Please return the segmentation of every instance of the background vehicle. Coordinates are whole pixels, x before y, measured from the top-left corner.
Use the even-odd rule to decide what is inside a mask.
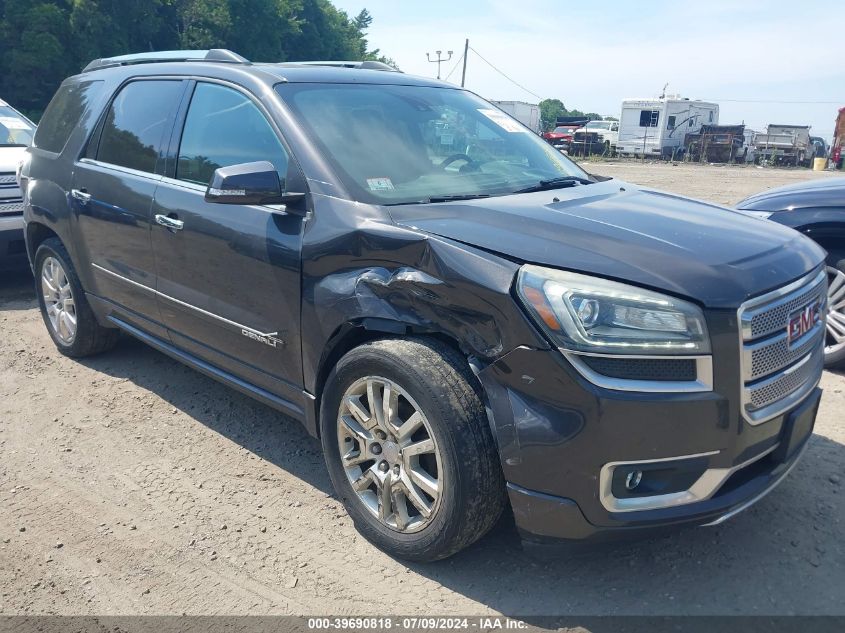
[[[812,136],[810,138],[810,142],[815,146],[814,155],[815,158],[829,158],[829,147],[826,141],[822,137]]]
[[[765,133],[758,133],[755,138],[755,148],[758,160],[773,163],[790,164],[796,166],[810,164],[815,155],[815,147],[810,141],[809,126],[793,125],[769,124]]]
[[[556,126],[553,130],[542,135],[545,140],[558,150],[568,152],[576,131],[585,125],[589,121],[581,117],[558,117]]]
[[[700,161],[715,162],[745,162],[748,148],[744,146],[745,138],[745,125],[702,125],[698,133],[688,133],[685,138],[684,145],[687,159],[696,162]]]
[[[495,105],[533,131],[539,134],[541,131],[541,115],[539,105],[520,101],[490,101]]]
[[[571,152],[576,155],[600,154],[610,156],[615,152],[618,139],[619,123],[615,121],[594,120],[589,122],[575,132],[571,146]]]
[[[739,203],[736,207],[798,230],[814,240],[828,252],[827,261],[829,276],[829,287],[827,337],[825,352],[825,366],[832,368],[845,368],[845,178],[819,180],[771,189],[749,197]]]
[[[845,145],[845,107],[839,110],[835,125],[833,142],[830,149],[830,156],[834,166],[838,169],[843,169],[843,158],[845,158],[843,154],[843,145]]]
[[[629,156],[664,157],[677,157],[682,154],[685,134],[698,132],[702,125],[719,123],[719,104],[673,96],[668,96],[663,98],[653,99],[623,99],[619,127],[619,137],[617,143],[617,153]]]
[[[5,102],[0,99],[0,269],[26,266],[26,254],[23,231],[23,203],[20,189],[16,180],[16,172],[25,155],[25,149],[31,142],[35,127],[32,122]]]
[[[732,210],[589,175],[505,113],[477,96],[444,82],[357,67],[251,63],[229,50],[152,53],[98,60],[64,82],[46,110],[22,170],[27,239],[44,323],[58,350],[73,358],[108,350],[121,330],[298,420],[320,440],[333,487],[363,536],[395,556],[428,561],[449,556],[487,533],[508,503],[525,538],[585,540],[652,533],[655,528],[726,521],[774,488],[800,459],[813,428],[821,393],[824,282],[823,249],[794,231]],[[786,354],[769,339],[789,328],[793,303],[802,316],[792,334],[803,342]],[[443,134],[452,134],[469,153],[445,154]],[[757,352],[776,357],[762,366],[749,360]]]

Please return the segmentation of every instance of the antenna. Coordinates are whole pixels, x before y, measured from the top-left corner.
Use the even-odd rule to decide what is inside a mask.
[[[660,99],[664,99],[666,96],[666,90],[669,84],[669,82],[666,82],[663,87],[662,92],[659,98]]]

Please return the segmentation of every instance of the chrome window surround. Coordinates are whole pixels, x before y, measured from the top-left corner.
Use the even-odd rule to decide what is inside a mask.
[[[580,352],[559,348],[559,350],[578,372],[583,377],[597,386],[609,389],[623,391],[662,393],[676,393],[709,392],[713,390],[713,367],[711,355],[689,356],[639,355],[603,354]],[[696,360],[696,380],[690,381],[659,381],[624,379],[607,376],[597,372],[581,360],[581,356],[612,358],[654,360]]]
[[[824,317],[793,346],[793,354],[783,353],[790,313],[817,298],[826,301],[827,273],[822,269],[813,272],[785,286],[745,302],[738,310],[740,365],[740,387],[741,411],[744,419],[751,425],[759,425],[782,414],[803,399],[819,382],[823,368]],[[754,354],[767,351],[781,351],[782,357],[764,371],[754,370]],[[780,388],[786,394],[755,408],[754,397],[765,389],[776,393]]]
[[[686,490],[665,494],[619,499],[612,494],[612,482],[615,469],[622,466],[635,466],[639,464],[650,464],[683,460],[711,456],[719,454],[719,450],[673,457],[632,461],[611,462],[604,465],[600,471],[599,490],[599,498],[604,508],[611,512],[631,512],[666,508],[684,505],[708,499],[718,491],[731,475],[761,459],[776,449],[778,443],[761,453],[737,465],[727,468],[709,468]]]

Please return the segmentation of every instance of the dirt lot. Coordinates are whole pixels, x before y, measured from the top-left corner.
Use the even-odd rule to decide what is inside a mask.
[[[0,613],[113,614],[432,614],[733,614],[845,614],[844,468],[845,456],[845,376],[825,373],[822,384],[826,391],[813,441],[802,463],[781,487],[753,508],[724,525],[542,561],[524,555],[507,523],[469,550],[448,561],[432,565],[405,565],[380,553],[360,538],[331,491],[318,444],[297,424],[130,339],[112,353],[78,363],[57,354],[39,318],[29,276],[3,274],[0,283]],[[588,165],[591,171],[727,204],[767,187],[829,175],[797,170],[608,163]]]

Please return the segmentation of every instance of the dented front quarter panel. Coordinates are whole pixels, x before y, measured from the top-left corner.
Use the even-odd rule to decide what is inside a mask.
[[[414,229],[396,226],[382,208],[327,196],[313,197],[314,214],[307,220],[303,243],[302,334],[304,385],[309,392],[317,393],[320,367],[345,327],[362,327],[372,322],[383,324],[385,330],[406,333],[435,333],[451,338],[476,363],[483,366],[519,346],[548,347],[526,318],[512,296],[512,288],[519,264],[486,252]]]

